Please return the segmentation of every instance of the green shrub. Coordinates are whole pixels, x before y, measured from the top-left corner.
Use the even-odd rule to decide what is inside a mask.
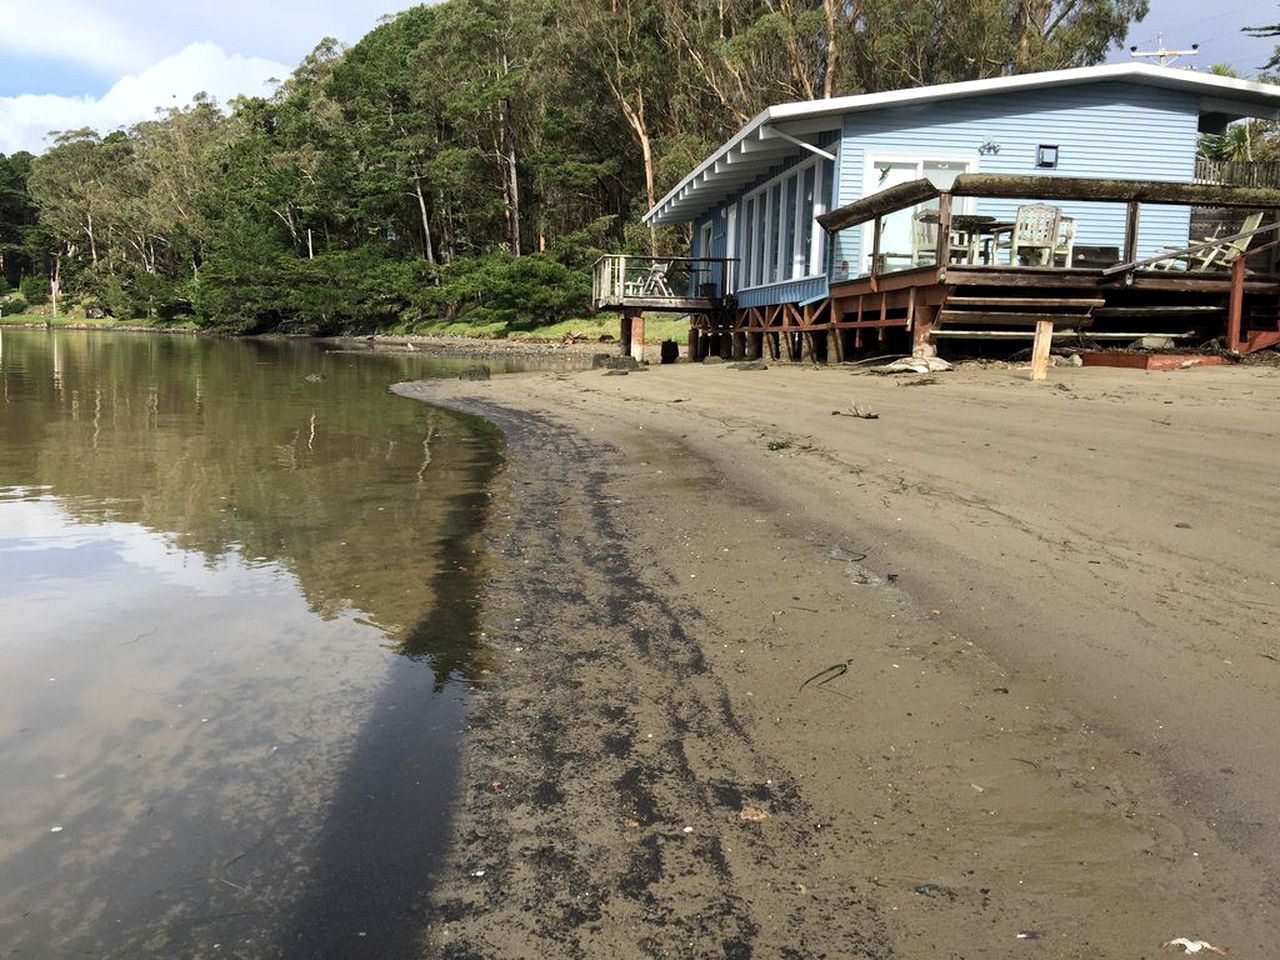
[[[0,304],[0,310],[2,310],[4,315],[13,316],[25,313],[28,308],[27,302],[19,296],[13,298],[6,302]]]
[[[41,276],[29,275],[23,277],[20,282],[19,289],[24,300],[30,305],[42,305],[48,302],[50,297],[49,279]]]

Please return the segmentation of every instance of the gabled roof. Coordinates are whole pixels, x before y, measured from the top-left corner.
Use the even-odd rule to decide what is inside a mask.
[[[1247,116],[1280,120],[1280,86],[1154,65],[1124,63],[1018,75],[771,106],[756,116],[708,157],[643,216],[648,225],[682,222],[723,200],[783,158],[798,151],[797,138],[840,128],[840,118],[847,114],[938,101],[1094,82],[1119,81],[1186,91],[1201,96],[1201,113],[1212,113],[1228,120]]]

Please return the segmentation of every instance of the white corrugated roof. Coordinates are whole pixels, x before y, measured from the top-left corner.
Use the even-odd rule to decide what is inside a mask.
[[[643,217],[651,225],[684,221],[729,196],[783,157],[799,150],[793,141],[780,136],[775,131],[801,136],[839,128],[839,117],[849,113],[942,100],[1090,82],[1121,81],[1185,90],[1202,95],[1202,111],[1280,119],[1280,86],[1148,64],[1137,63],[1104,65],[1008,76],[860,95],[774,105],[761,112],[702,162]]]

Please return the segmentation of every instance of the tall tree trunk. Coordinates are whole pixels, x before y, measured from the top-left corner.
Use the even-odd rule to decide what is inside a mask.
[[[827,44],[825,70],[822,98],[830,98],[834,96],[837,70],[839,49],[837,41],[837,0],[823,0]]]
[[[637,92],[637,107],[633,108],[624,98],[619,98],[625,117],[635,132],[640,143],[645,175],[648,210],[656,206],[655,169],[651,139],[645,122],[643,92]],[[656,238],[654,231],[650,228],[650,240],[651,254],[656,254]]]
[[[415,178],[415,193],[419,207],[423,234],[424,256],[428,263],[434,266],[436,263],[432,236],[430,228],[427,205],[422,190],[420,179]]]
[[[510,98],[504,98],[502,111],[503,135],[505,143],[505,157],[507,169],[507,190],[509,201],[509,228],[511,252],[514,257],[521,256],[520,241],[520,206],[514,125]],[[509,63],[505,49],[502,53],[502,71],[504,78],[509,72]]]
[[[60,289],[60,272],[61,254],[54,254],[54,268],[50,282],[52,308],[54,317],[58,316],[58,304]]]
[[[90,245],[92,266],[96,269],[98,265],[98,258],[92,213],[86,213],[86,233]]]

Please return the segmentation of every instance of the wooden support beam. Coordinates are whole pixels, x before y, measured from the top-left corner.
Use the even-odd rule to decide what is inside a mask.
[[[1122,259],[1126,262],[1136,261],[1137,257],[1138,242],[1140,219],[1140,204],[1136,201],[1131,201],[1127,204],[1126,211],[1124,246]]]
[[[687,357],[688,361],[692,363],[696,362],[700,359],[698,355],[699,337],[699,332],[697,328],[691,327],[688,334],[688,348]]]
[[[1046,379],[1050,352],[1053,336],[1053,322],[1049,320],[1042,320],[1037,323],[1033,344],[1030,379],[1034,381],[1041,381]]]
[[[619,345],[619,351],[622,356],[629,356],[631,345],[631,332],[633,315],[629,312],[625,311],[621,314],[620,322]]]
[[[951,237],[952,195],[948,192],[943,192],[939,195],[938,228],[938,233],[936,255],[936,263],[944,266],[949,263],[951,254]]]
[[[869,279],[870,287],[873,292],[877,289],[877,280],[879,272],[881,241],[883,221],[881,217],[877,216],[874,223],[872,252]]]
[[[1041,175],[961,174],[954,181],[951,192],[957,196],[1039,200],[1109,202],[1229,207],[1254,209],[1280,207],[1280,190],[1273,187],[1250,187],[1182,182],[1093,178]]]
[[[1245,285],[1246,256],[1238,256],[1232,264],[1231,275],[1231,286],[1228,313],[1227,334],[1227,348],[1232,351],[1239,351],[1241,344],[1241,334],[1243,319],[1243,304]]]
[[[630,327],[630,355],[638,362],[642,362],[644,358],[645,321],[643,314],[635,314],[632,319]]]
[[[843,330],[834,327],[829,329],[827,334],[828,346],[828,360],[837,363],[843,363],[845,358],[845,349],[844,334]]]
[[[937,356],[937,349],[930,337],[934,326],[934,321],[938,311],[937,307],[925,306],[916,311],[915,324],[911,327],[912,341],[912,356],[916,358],[925,358]]]

